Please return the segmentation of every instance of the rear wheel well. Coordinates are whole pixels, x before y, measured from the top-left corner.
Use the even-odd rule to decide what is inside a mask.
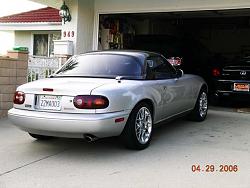
[[[149,105],[150,107],[150,109],[152,113],[153,119],[154,117],[154,105],[152,101],[153,100],[148,99],[144,99],[140,101],[134,106],[140,105],[138,104],[143,103],[145,103]]]
[[[208,86],[205,84],[203,84],[201,88],[202,91],[204,89],[207,93],[208,91]]]
[[[144,149],[149,146],[152,137],[153,125],[153,111],[154,107],[153,106],[153,102],[149,99],[143,99],[138,102],[134,107],[130,114],[125,126],[120,136],[121,140],[127,148],[134,149],[140,150]],[[141,140],[141,137],[145,137],[147,134],[147,140]],[[139,117],[138,114],[143,114],[143,116],[139,115]],[[149,115],[150,116],[152,117],[148,119]],[[150,121],[150,124],[148,124],[148,121]],[[147,110],[147,113],[144,112]],[[150,110],[150,114],[148,114],[149,112]],[[145,108],[147,109],[142,109]]]

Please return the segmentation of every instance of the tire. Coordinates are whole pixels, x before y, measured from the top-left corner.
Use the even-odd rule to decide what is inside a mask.
[[[195,106],[195,107],[191,113],[189,117],[190,120],[200,122],[205,120],[207,115],[208,107],[208,94],[206,90],[205,89],[201,89],[198,96]]]
[[[121,135],[121,138],[123,143],[126,147],[130,149],[141,150],[147,148],[149,145],[152,137],[153,127],[153,123],[152,110],[148,104],[143,102],[137,105],[132,111],[127,122],[125,127]]]
[[[48,140],[53,138],[54,137],[41,135],[29,133],[30,136],[38,140]]]

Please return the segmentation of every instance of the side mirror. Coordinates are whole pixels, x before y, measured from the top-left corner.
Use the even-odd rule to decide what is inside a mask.
[[[179,78],[183,76],[184,74],[183,70],[179,69],[175,70],[177,71],[177,78]]]

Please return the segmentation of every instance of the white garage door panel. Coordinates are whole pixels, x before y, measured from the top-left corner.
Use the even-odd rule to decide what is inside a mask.
[[[171,11],[194,10],[202,10],[225,9],[249,8],[250,8],[250,0],[95,0],[95,9],[97,13],[113,13],[118,12],[116,13],[129,12],[127,13],[134,12],[158,12]]]

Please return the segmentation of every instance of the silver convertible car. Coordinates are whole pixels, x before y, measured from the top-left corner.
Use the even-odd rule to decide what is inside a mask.
[[[203,121],[206,117],[208,108],[207,99],[207,85],[201,77],[193,75],[183,74],[183,70],[177,70],[161,55],[156,53],[140,51],[101,51],[97,52],[91,52],[74,56],[67,61],[58,71],[49,78],[28,83],[20,86],[15,93],[14,98],[14,106],[8,113],[10,120],[18,127],[27,132],[33,137],[37,139],[47,139],[54,137],[84,138],[89,141],[93,141],[99,138],[114,136],[120,136],[122,141],[128,148],[137,149],[144,149],[150,144],[154,125],[167,120],[186,115],[191,119],[195,121]]]

